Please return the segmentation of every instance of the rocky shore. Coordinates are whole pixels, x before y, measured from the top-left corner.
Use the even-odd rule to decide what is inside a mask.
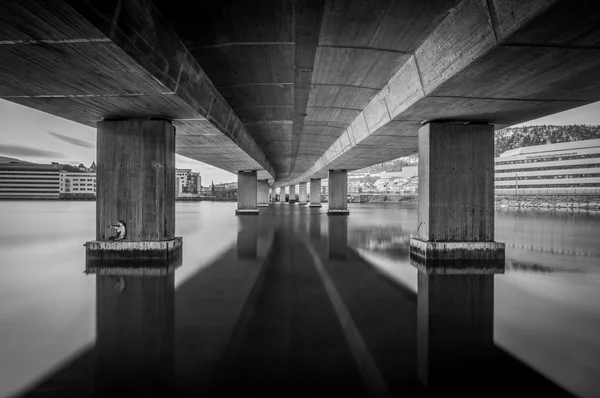
[[[349,203],[395,203],[414,204],[418,204],[418,199],[417,195],[411,195],[389,194],[382,195],[364,194],[353,194],[348,200]]]
[[[495,205],[499,208],[548,208],[571,209],[583,209],[596,210],[600,211],[600,195],[573,195],[569,196],[555,195],[504,195],[495,197]],[[418,204],[418,195],[412,195],[387,194],[383,195],[362,194],[355,194],[348,198],[348,203],[378,203],[385,204],[389,203]]]
[[[574,195],[570,196],[554,195],[507,195],[505,196],[496,196],[496,207],[505,207],[509,208],[513,207],[524,208],[563,208],[600,210],[600,195]]]

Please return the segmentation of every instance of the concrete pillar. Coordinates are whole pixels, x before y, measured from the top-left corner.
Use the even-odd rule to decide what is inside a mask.
[[[347,170],[329,170],[328,187],[329,188],[328,203],[329,207],[327,213],[329,215],[348,215],[349,213],[347,206]]]
[[[236,215],[258,215],[257,202],[257,171],[240,171],[238,174],[238,191],[237,195],[238,207],[236,211]]]
[[[289,188],[289,201],[297,199],[296,198],[296,186],[294,185],[290,185]]]
[[[119,261],[124,259],[131,260],[167,259],[172,252],[181,249],[181,239],[175,237],[175,129],[169,120],[162,119],[130,119],[126,120],[108,120],[97,123],[97,189],[96,212],[96,242],[86,242],[86,260],[95,262],[95,266],[102,267],[102,262]],[[123,240],[113,241],[117,234],[117,229],[109,227],[123,221],[125,228],[125,236]]]
[[[173,385],[175,309],[174,301],[174,272],[159,275],[96,275],[96,329],[97,333],[95,347],[96,396],[120,396],[124,394],[150,396],[165,396],[171,393]]]
[[[486,124],[429,123],[419,129],[419,193],[417,238],[411,239],[411,251],[426,258],[496,258],[504,256],[504,244],[494,242],[494,127]]]
[[[303,183],[299,183],[299,199],[298,203],[299,205],[303,205],[307,204],[307,183],[305,182],[301,182]]]
[[[493,383],[493,376],[495,347],[493,339],[494,275],[444,274],[430,274],[418,271],[417,370],[419,378],[429,391],[436,392],[461,391],[475,391],[480,392],[482,387]]]
[[[321,179],[311,179],[310,182],[310,203],[309,207],[322,207],[321,200]]]
[[[260,207],[268,207],[269,205],[269,185],[267,180],[258,180],[257,183],[257,206]]]

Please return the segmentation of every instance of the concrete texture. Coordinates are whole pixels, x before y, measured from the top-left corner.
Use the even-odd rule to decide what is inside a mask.
[[[257,203],[257,171],[240,171],[238,174],[238,186],[237,199],[238,207],[236,211],[236,215],[253,215],[258,214]]]
[[[270,205],[269,200],[269,185],[267,180],[258,180],[257,183],[257,206],[260,207],[267,207]]]
[[[299,183],[298,188],[299,186],[299,199],[298,203],[299,205],[303,205],[307,204],[307,183],[305,182],[303,183]]]
[[[321,179],[311,179],[310,182],[310,203],[309,207],[322,207],[321,200]]]
[[[492,125],[439,123],[428,123],[419,130],[419,168],[418,237],[426,241],[443,242],[490,242],[494,240],[494,131]]]
[[[175,129],[169,121],[159,120],[129,119],[131,120],[103,121],[98,123],[97,142],[97,187],[96,216],[96,241],[108,241],[110,237],[116,235],[115,229],[108,227],[123,219],[126,225],[125,241],[160,241],[174,238],[175,224]]]
[[[347,170],[329,170],[328,187],[329,192],[328,197],[328,208],[327,215],[348,215],[349,213],[347,206]]]

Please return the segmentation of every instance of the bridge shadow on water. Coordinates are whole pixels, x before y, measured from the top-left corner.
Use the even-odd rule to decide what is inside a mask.
[[[237,245],[175,289],[173,272],[158,275],[96,276],[96,307],[97,333],[95,345],[25,392],[24,397],[155,396],[279,396],[301,397],[324,396],[435,396],[456,393],[465,396],[496,396],[529,392],[539,395],[570,396],[566,392],[495,345],[493,339],[494,277],[492,273],[442,274],[428,271],[427,265],[419,267],[417,294],[380,272],[348,245],[347,218],[334,216],[326,217],[320,210],[277,203],[258,217],[240,216]],[[479,264],[458,264],[474,268]],[[442,269],[445,264],[435,264],[436,269]],[[202,243],[185,241],[186,245]]]

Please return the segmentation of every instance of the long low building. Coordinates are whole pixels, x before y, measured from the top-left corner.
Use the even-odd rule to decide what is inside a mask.
[[[60,170],[60,165],[56,164],[46,165],[22,162],[0,163],[0,198],[15,199],[55,199],[59,198],[59,194],[60,180],[59,176]]]
[[[496,195],[512,194],[600,194],[600,139],[593,139],[560,143],[517,148],[505,152],[495,159],[495,189]]]

